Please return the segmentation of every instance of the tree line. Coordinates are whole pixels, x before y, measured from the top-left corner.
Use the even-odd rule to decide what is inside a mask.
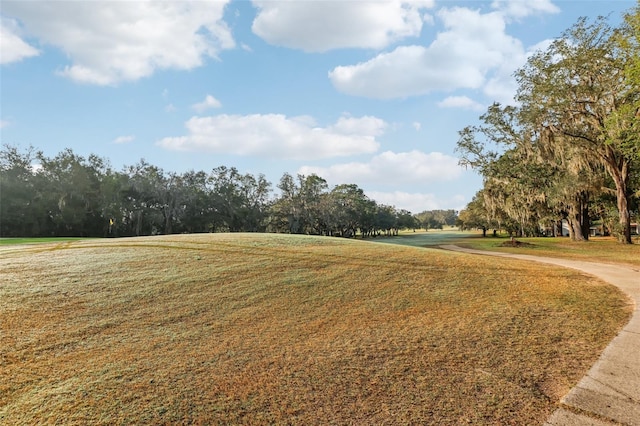
[[[136,236],[160,234],[214,232],[274,232],[352,237],[359,233],[364,236],[395,235],[401,229],[420,228],[421,222],[408,211],[378,203],[366,196],[363,190],[354,184],[341,184],[331,188],[324,179],[314,174],[309,176],[284,174],[277,185],[276,197],[272,185],[263,175],[242,174],[234,167],[219,166],[207,173],[193,170],[182,173],[168,172],[143,160],[116,172],[106,160],[95,155],[84,158],[68,148],[51,158],[31,147],[23,150],[15,146],[4,145],[0,151],[0,237],[17,237],[81,236],[85,237]]]
[[[497,228],[521,235],[534,235],[540,232],[541,226],[555,231],[561,220],[566,220],[572,240],[588,240],[593,220],[599,220],[606,231],[618,236],[621,242],[632,243],[631,222],[639,219],[638,200],[640,193],[640,3],[627,12],[621,25],[614,28],[604,16],[593,20],[581,19],[546,49],[533,54],[515,75],[518,85],[515,106],[505,106],[495,103],[481,117],[481,124],[461,129],[457,148],[462,164],[474,168],[483,176],[483,187],[460,215],[460,223],[465,227]]]

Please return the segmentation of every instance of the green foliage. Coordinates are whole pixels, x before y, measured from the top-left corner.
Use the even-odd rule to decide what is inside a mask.
[[[23,152],[12,146],[4,146],[0,153],[0,237],[37,237],[70,236],[95,237],[210,232],[274,232],[354,237],[359,231],[361,235],[397,234],[399,229],[419,227],[411,212],[378,204],[366,196],[361,188],[353,184],[342,184],[329,189],[327,182],[317,175],[292,177],[289,173],[283,175],[278,186],[280,197],[272,198],[271,183],[262,175],[243,174],[233,167],[220,166],[207,173],[193,170],[180,174],[168,172],[143,160],[118,172],[112,169],[107,161],[94,155],[84,158],[67,149],[51,159],[31,148]]]
[[[622,28],[612,28],[604,17],[590,22],[584,17],[546,49],[535,53],[516,74],[518,87],[516,99],[519,107],[492,105],[481,118],[481,125],[465,127],[460,133],[457,150],[461,158],[460,163],[475,169],[484,176],[483,211],[476,205],[472,209],[512,233],[535,235],[542,226],[548,226],[564,218],[568,221],[572,240],[585,240],[589,238],[590,200],[608,191],[615,194],[615,208],[618,214],[618,224],[610,228],[619,228],[622,242],[631,243],[630,226],[640,187],[636,177],[640,168],[640,92],[639,6],[628,13]],[[483,222],[471,214],[474,219],[463,217],[469,222]]]
[[[424,211],[415,215],[415,217],[422,228],[427,229],[443,229],[444,226],[452,226],[456,225],[458,217],[457,212],[452,209],[447,210],[436,210]]]

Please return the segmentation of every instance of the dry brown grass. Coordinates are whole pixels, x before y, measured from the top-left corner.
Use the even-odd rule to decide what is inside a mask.
[[[79,242],[0,248],[0,423],[9,424],[522,424],[539,424],[554,410],[560,397],[582,376],[629,317],[630,305],[616,289],[592,278],[568,270],[548,269],[541,275],[539,265],[513,261],[507,271],[497,268],[492,259],[446,252],[324,238],[239,234],[235,235],[196,235]]]

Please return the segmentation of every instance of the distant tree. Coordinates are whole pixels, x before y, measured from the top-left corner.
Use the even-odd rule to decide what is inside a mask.
[[[326,232],[327,224],[322,212],[324,209],[329,208],[326,203],[326,198],[328,191],[328,185],[325,179],[314,174],[308,176],[298,175],[299,191],[298,203],[301,214],[302,229],[304,233],[320,235]]]
[[[415,215],[415,217],[421,227],[427,230],[430,229],[441,229],[445,226],[455,226],[457,218],[457,213],[454,209],[444,210],[436,210],[424,211]]]
[[[396,233],[399,228],[417,226],[412,213],[386,206],[379,206],[355,184],[340,184],[329,190],[326,180],[316,175],[294,177],[285,173],[278,185],[281,194],[274,200],[271,196],[271,183],[262,175],[241,174],[235,167],[219,166],[208,173],[193,170],[183,173],[168,172],[143,160],[118,172],[114,171],[106,160],[94,155],[85,158],[66,148],[52,159],[32,148],[22,151],[15,147],[5,145],[0,152],[0,236],[135,236],[159,234],[227,231],[234,232],[260,232],[269,231],[354,237],[359,230],[363,236],[373,235],[382,230]]]
[[[53,158],[47,158],[40,152],[36,158],[40,166],[38,172],[40,196],[46,207],[52,235],[71,236],[101,236],[105,219],[101,215],[102,209],[100,203],[100,185],[107,166],[106,161],[94,155],[86,159],[76,154],[70,149],[66,149]]]
[[[38,235],[47,235],[45,226],[46,212],[43,208],[40,198],[40,191],[35,187],[33,163],[38,155],[32,146],[22,152],[17,146],[3,145],[0,151],[0,236],[7,237]]]
[[[195,171],[191,170],[182,174],[181,178],[184,192],[182,196],[183,204],[181,207],[181,222],[180,231],[189,233],[204,232],[208,232],[212,230],[214,220],[213,216],[212,193],[208,183],[208,177],[206,173],[202,171]]]
[[[243,175],[234,167],[219,166],[212,171],[210,178],[212,185],[214,212],[214,229],[222,229],[234,232],[251,232],[264,231],[267,225],[268,209],[267,203],[271,189],[271,185],[261,174],[257,178],[250,174]]]
[[[482,229],[483,233],[483,236],[486,236],[486,230],[492,227],[498,230],[499,226],[491,220],[491,213],[486,208],[484,198],[483,190],[481,190],[475,194],[471,202],[464,209],[459,212],[457,223],[460,229],[463,230]]]
[[[167,179],[162,169],[150,164],[143,159],[136,164],[127,168],[128,184],[124,191],[127,213],[124,219],[128,230],[127,234],[138,236],[162,233],[166,224],[165,198],[164,194],[167,190]]]
[[[393,206],[385,205],[378,205],[376,212],[376,229],[386,234],[386,235],[390,235],[395,232],[398,228],[398,219],[396,210]]]
[[[272,212],[272,227],[281,232],[298,233],[321,234],[325,232],[327,219],[324,210],[328,209],[325,198],[328,191],[327,182],[322,178],[314,174],[309,176],[297,175],[297,182],[290,174],[285,173],[277,186],[281,193],[279,198],[273,203]]]
[[[409,210],[402,209],[397,212],[397,229],[405,229],[414,230],[420,227],[420,223],[416,218]]]

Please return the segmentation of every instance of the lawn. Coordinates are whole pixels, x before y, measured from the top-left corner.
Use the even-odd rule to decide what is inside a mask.
[[[613,287],[573,271],[554,268],[541,273],[539,265],[517,261],[501,264],[495,259],[442,251],[330,238],[247,234],[209,234],[60,242],[48,244],[0,247],[0,423],[7,424],[385,424],[541,424],[557,405],[559,400],[584,374],[628,319],[632,309],[626,298]]]
[[[621,244],[613,237],[593,237],[587,242],[573,242],[567,237],[561,237],[517,238],[518,242],[527,243],[518,247],[508,247],[509,238],[479,238],[475,237],[459,241],[460,245],[472,248],[549,257],[558,257],[576,260],[591,261],[605,263],[615,263],[640,266],[640,245],[636,239],[636,243],[631,245]]]
[[[481,232],[462,232],[453,230],[441,231],[431,231],[405,232],[396,237],[379,239],[373,241],[418,247],[437,247],[441,245],[452,244],[474,249],[552,257],[558,257],[576,260],[592,261],[606,263],[614,263],[640,266],[640,239],[636,237],[633,245],[620,244],[614,237],[593,237],[587,242],[573,242],[567,237],[516,238],[517,242],[526,243],[514,248],[510,246],[511,239],[504,234],[493,238],[489,232],[487,237],[483,238]]]
[[[75,241],[85,239],[78,237],[44,237],[40,238],[0,238],[0,245],[11,245],[30,244],[34,244],[56,242]]]

